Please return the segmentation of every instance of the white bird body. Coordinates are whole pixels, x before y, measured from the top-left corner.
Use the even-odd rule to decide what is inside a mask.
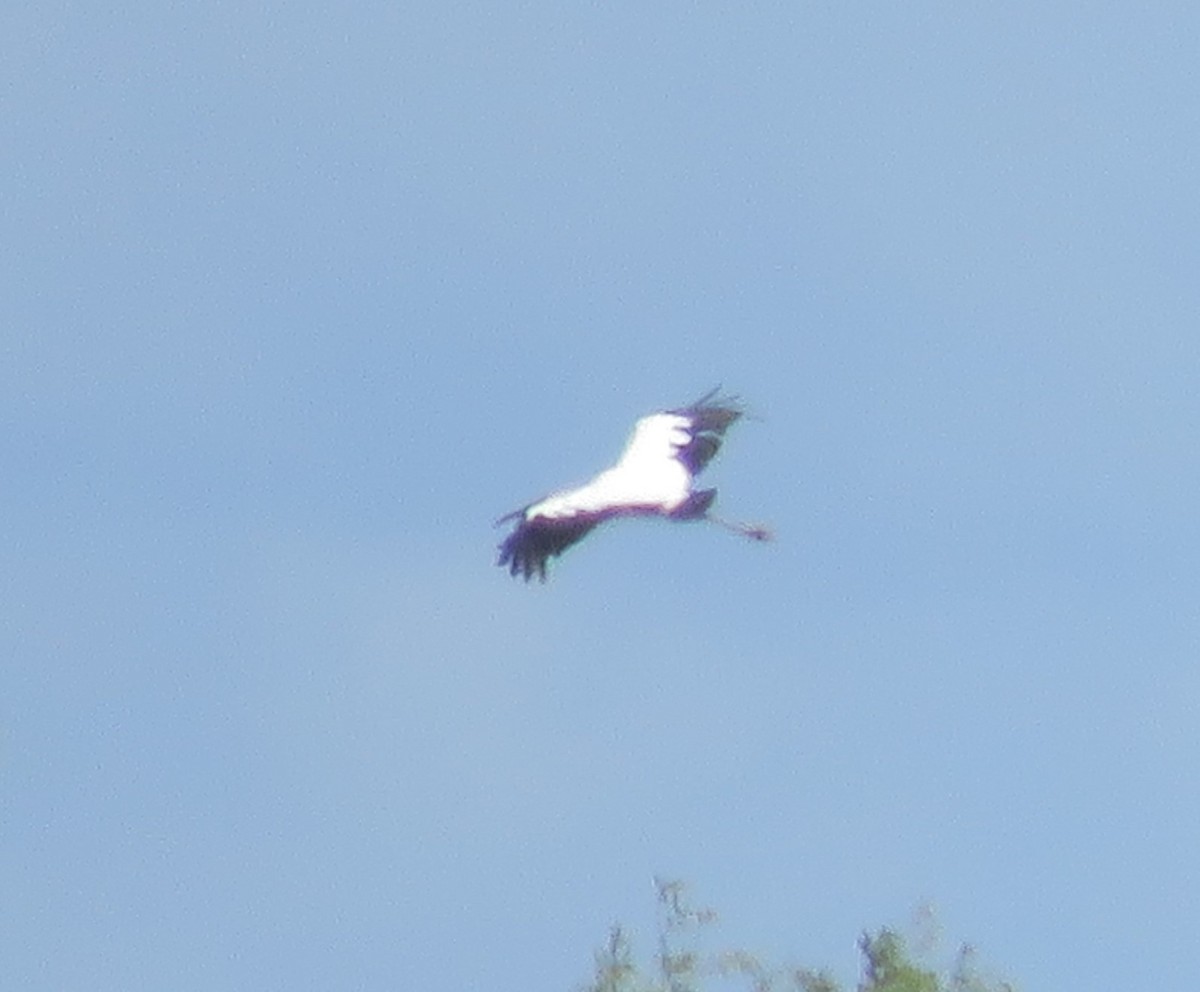
[[[518,518],[517,526],[501,546],[499,564],[529,580],[535,573],[545,581],[547,560],[574,544],[601,522],[620,516],[660,516],[678,520],[708,519],[762,541],[769,536],[763,528],[727,523],[707,512],[716,495],[716,489],[694,491],[692,481],[718,451],[726,429],[743,414],[733,400],[716,400],[716,389],[689,407],[640,418],[617,464],[576,489],[560,491],[502,518],[500,522]]]
[[[686,499],[690,491],[691,478],[686,468],[674,456],[675,451],[690,439],[685,418],[671,414],[656,414],[638,420],[631,438],[617,465],[604,471],[579,488],[555,493],[525,510],[527,520],[539,516],[555,518],[585,513],[600,513],[617,506],[659,506],[666,512],[673,510]]]

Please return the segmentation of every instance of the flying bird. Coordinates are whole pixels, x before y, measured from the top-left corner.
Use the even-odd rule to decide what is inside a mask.
[[[619,517],[652,516],[677,521],[707,520],[759,541],[771,539],[766,528],[721,520],[710,512],[717,489],[693,489],[693,481],[719,451],[726,430],[744,414],[736,398],[720,398],[718,387],[687,407],[652,414],[639,420],[618,463],[579,488],[558,492],[500,518],[496,525],[515,520],[515,527],[500,546],[498,564],[528,581],[536,574],[543,583],[547,575],[547,563],[605,521]]]

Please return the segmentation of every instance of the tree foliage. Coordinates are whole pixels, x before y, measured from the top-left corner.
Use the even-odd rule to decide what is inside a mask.
[[[582,992],[702,992],[714,983],[722,988],[739,987],[756,992],[845,992],[829,972],[800,968],[769,967],[751,952],[739,949],[705,952],[697,948],[699,932],[718,920],[713,910],[694,908],[686,899],[685,887],[679,881],[656,879],[658,904],[657,947],[652,962],[644,968],[637,963],[629,936],[621,924],[614,925],[605,944],[595,954],[594,977]],[[915,962],[901,934],[886,927],[875,933],[863,933],[858,944],[861,955],[861,978],[856,992],[1014,992],[1010,984],[985,980],[975,969],[973,950],[966,944],[959,950],[952,967],[943,973]]]

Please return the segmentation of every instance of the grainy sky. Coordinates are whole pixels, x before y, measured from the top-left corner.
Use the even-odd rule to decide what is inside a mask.
[[[1197,524],[1200,351],[1200,12],[1186,3],[602,3],[82,4],[16,4],[0,17],[0,830],[5,980],[15,989],[574,989],[613,919],[626,920],[649,950],[654,874],[683,878],[723,915],[726,940],[855,981],[857,934],[933,906],[949,953],[960,939],[1025,989],[1191,988],[1200,915],[1200,529]],[[603,530],[561,559],[549,585],[525,587],[494,567],[494,518],[613,459],[636,416],[687,402],[719,382],[752,408],[708,473],[727,516],[773,523],[778,542],[756,546],[713,528],[632,523]]]

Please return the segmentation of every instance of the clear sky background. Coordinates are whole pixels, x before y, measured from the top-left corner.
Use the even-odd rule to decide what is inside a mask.
[[[435,3],[11,4],[0,19],[0,803],[2,969],[10,989],[573,989],[612,920],[626,920],[649,951],[655,874],[682,878],[722,914],[725,940],[855,981],[857,935],[933,906],[950,952],[960,939],[1025,989],[1193,988],[1198,960],[1200,797],[1200,457],[1200,14],[1191,3]],[[602,467],[619,452],[634,418],[693,399],[720,382],[752,408],[708,473],[725,515],[774,524],[777,543],[757,546],[714,528],[634,522],[599,532],[560,561],[548,586],[516,584],[494,565],[496,516]]]

